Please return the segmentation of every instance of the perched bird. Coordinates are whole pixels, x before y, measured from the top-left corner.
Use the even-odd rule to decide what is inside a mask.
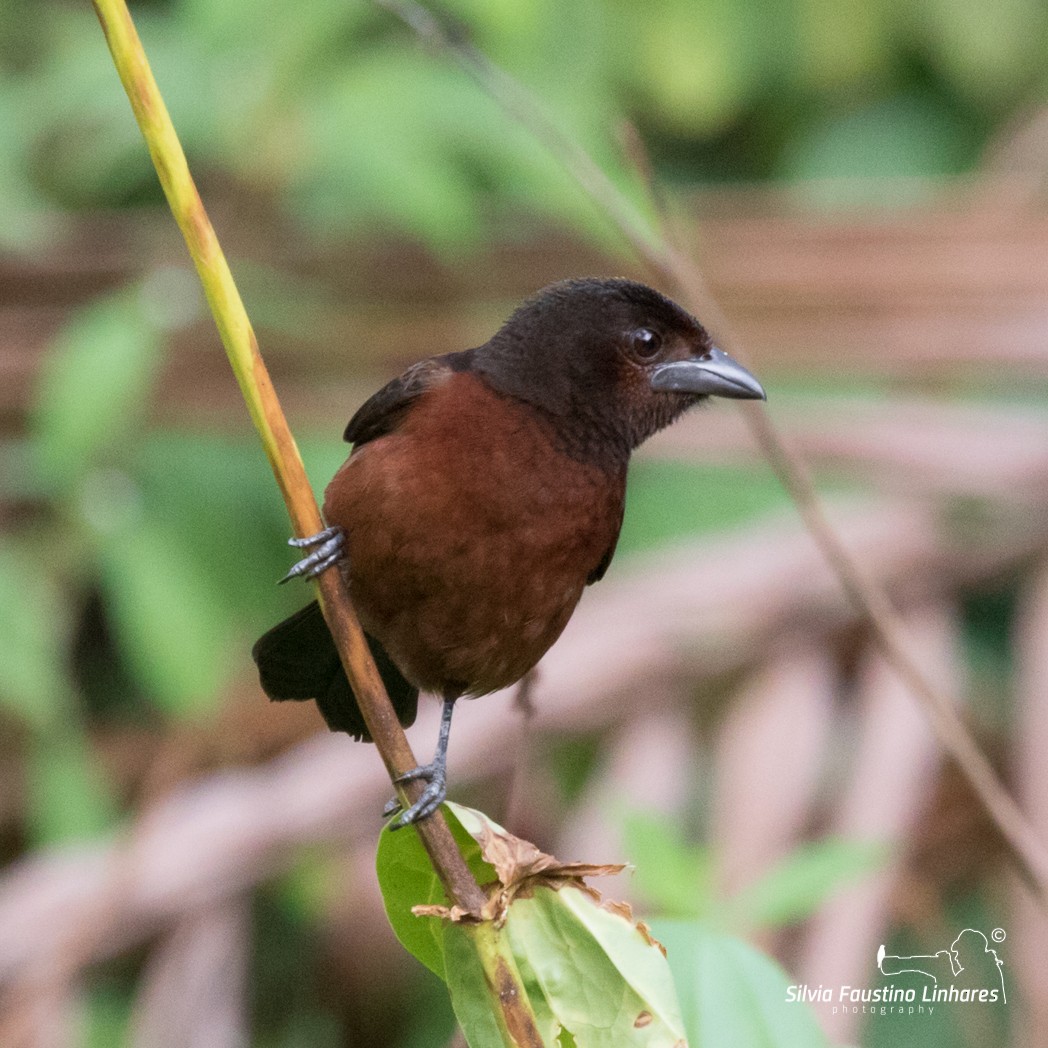
[[[462,696],[478,697],[520,681],[562,633],[586,586],[604,577],[622,524],[627,466],[633,448],[708,396],[750,399],[766,396],[754,376],[717,347],[697,319],[652,288],[624,279],[584,279],[552,284],[521,305],[485,345],[420,361],[371,397],[352,418],[343,435],[353,450],[325,491],[324,515],[330,526],[317,536],[290,542],[312,550],[286,577],[311,577],[338,561],[401,724],[414,722],[419,691],[434,692],[445,701],[435,760],[404,775],[428,781],[420,799],[393,822],[394,829],[431,814],[445,798],[447,741],[454,704]],[[315,699],[330,729],[370,739],[318,606],[314,602],[265,634],[252,649],[264,691],[274,700]]]

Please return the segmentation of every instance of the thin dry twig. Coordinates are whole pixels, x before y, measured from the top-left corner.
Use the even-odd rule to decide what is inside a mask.
[[[533,669],[517,684],[514,700],[514,711],[518,717],[517,733],[518,738],[504,803],[504,825],[513,832],[520,823],[526,796],[525,786],[529,768],[530,744],[534,731],[534,723],[537,711],[533,697],[538,679],[538,671]]]
[[[1048,909],[1048,851],[970,734],[948,693],[934,684],[913,655],[897,615],[885,593],[866,578],[830,524],[805,463],[776,428],[767,410],[758,401],[740,405],[755,439],[796,506],[806,526],[856,610],[865,618],[881,651],[928,716],[945,751],[954,759],[999,830],[1018,869],[1043,906]],[[461,37],[451,35],[431,12],[411,0],[376,0],[410,27],[423,41],[450,56],[494,100],[541,143],[585,191],[656,274],[679,290],[685,301],[708,322],[731,352],[745,361],[746,356],[693,258],[654,230],[640,212],[585,150],[560,128],[537,99],[526,88]]]

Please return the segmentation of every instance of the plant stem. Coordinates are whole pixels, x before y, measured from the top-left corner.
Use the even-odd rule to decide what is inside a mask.
[[[521,991],[522,979],[515,959],[502,931],[490,920],[462,929],[472,940],[483,970],[489,993],[499,1001],[498,1022],[507,1044],[524,1048],[542,1048],[543,1044],[535,1015],[527,995]]]
[[[285,501],[296,536],[302,537],[320,532],[324,524],[297,448],[260,354],[252,327],[223,253],[192,178],[184,154],[124,0],[93,0],[114,62],[151,155],[168,203],[185,239],[234,372]],[[338,568],[327,570],[316,580],[321,606],[366,723],[392,780],[418,764],[383,686]],[[478,913],[486,899],[459,851],[440,811],[415,826],[452,903],[471,913]],[[409,805],[425,786],[415,782],[397,788],[403,804]]]

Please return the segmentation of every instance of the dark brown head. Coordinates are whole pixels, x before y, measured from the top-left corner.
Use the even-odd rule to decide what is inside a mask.
[[[716,348],[706,330],[691,315],[664,296],[643,284],[621,279],[586,279],[560,282],[547,287],[520,306],[487,344],[469,353],[469,366],[499,391],[531,403],[551,420],[560,438],[573,454],[602,463],[625,463],[631,450],[693,405],[711,396],[752,399],[765,397],[763,388],[747,370]]]

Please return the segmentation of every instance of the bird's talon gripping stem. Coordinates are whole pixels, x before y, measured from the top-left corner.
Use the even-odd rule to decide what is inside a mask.
[[[406,783],[420,779],[424,779],[431,782],[443,771],[435,761],[429,764],[419,766],[397,777],[394,781],[398,784]]]
[[[414,804],[395,818],[389,826],[390,830],[396,830],[431,816],[443,802],[446,796],[446,774],[442,768],[436,769],[431,766],[422,766],[399,778],[397,782],[410,781],[417,778],[425,778],[429,781],[425,789]],[[401,806],[395,797],[386,807],[390,814]]]
[[[396,830],[431,816],[445,800],[447,785],[447,750],[454,699],[444,701],[437,748],[433,761],[410,770],[397,777],[395,782],[399,784],[424,779],[428,784],[417,800],[406,810],[401,812],[389,825],[390,830]],[[383,812],[384,817],[395,815],[402,807],[398,798],[394,797],[386,805]]]
[[[427,765],[419,766],[399,776],[393,780],[396,785],[419,779],[426,779],[431,781],[436,772],[436,765],[432,763]],[[383,810],[383,817],[389,817],[396,814],[403,808],[398,796],[395,796],[388,801]]]
[[[341,528],[336,526],[330,526],[315,535],[299,538],[292,538],[287,541],[289,545],[302,549],[316,547],[313,551],[295,564],[283,578],[278,581],[280,585],[298,577],[312,579],[336,563],[343,556],[344,534]]]

